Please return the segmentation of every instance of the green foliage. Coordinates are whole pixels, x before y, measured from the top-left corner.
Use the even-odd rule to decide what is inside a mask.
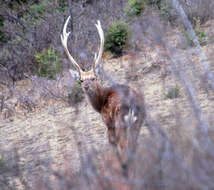
[[[37,62],[39,63],[37,71],[38,75],[42,77],[46,77],[52,79],[56,78],[57,74],[61,72],[62,70],[62,65],[58,62],[60,62],[60,58],[57,52],[52,48],[48,48],[50,49],[45,49],[40,53],[38,53],[34,55]]]
[[[174,99],[178,97],[179,97],[180,91],[178,87],[171,87],[173,88],[169,88],[167,93],[165,95],[165,99]]]
[[[19,4],[23,3],[27,3],[29,1],[25,0],[17,0],[15,1],[19,3]]]
[[[124,48],[126,44],[128,37],[129,32],[128,29],[128,25],[124,22],[120,21],[110,26],[107,31],[106,36],[106,40],[104,46],[106,51],[110,51],[112,53],[117,56],[121,55]]]
[[[4,34],[2,30],[4,25],[4,20],[2,16],[0,14],[0,42],[2,42],[4,38]]]
[[[3,158],[4,157],[0,157],[0,170],[3,170],[7,168],[7,166]]]
[[[68,97],[68,101],[70,105],[75,105],[81,102],[82,102],[82,101],[84,98],[85,97],[84,94],[83,90],[82,90],[80,81],[78,81],[75,86],[71,89],[69,90]]]
[[[147,5],[157,5],[159,7],[161,3],[161,0],[143,0],[145,1]]]
[[[128,0],[128,5],[126,9],[125,10],[126,14],[130,16],[136,15],[139,16],[142,12],[144,8],[145,4],[145,0]]]
[[[63,12],[68,8],[68,1],[66,0],[58,0],[59,10]]]
[[[3,3],[5,3],[5,1],[8,6],[8,8],[15,10],[16,9],[19,7],[24,5],[28,3],[30,1],[28,0],[8,0],[10,1],[6,0],[3,0]]]
[[[185,49],[190,46],[192,46],[190,47],[194,46],[194,43],[192,37],[190,35],[190,31],[186,30],[182,30],[181,32],[185,39],[185,42],[182,44],[184,49]]]
[[[208,37],[207,35],[204,31],[201,26],[201,21],[199,17],[195,17],[193,18],[195,22],[195,31],[199,41],[200,45],[206,45],[207,39],[208,41]]]
[[[207,34],[203,31],[200,31],[196,32],[196,34],[198,38],[200,45],[203,45],[201,46],[206,45],[208,38]]]
[[[4,25],[4,20],[3,16],[0,15],[0,27],[3,27]]]
[[[42,15],[46,10],[48,6],[48,1],[46,0],[45,0],[41,1],[41,2],[37,4],[33,4],[30,6],[30,10],[37,16]]]
[[[128,0],[128,5],[125,10],[125,13],[130,16],[135,16],[133,15],[139,16],[143,12],[147,5],[149,6],[154,5],[158,6],[158,8],[160,8],[161,0]]]
[[[0,15],[0,42],[4,42],[3,43],[7,41],[7,39],[3,31],[4,24],[4,20],[3,16]]]
[[[53,11],[53,9],[50,5],[50,2],[47,0],[43,0],[43,1],[36,3],[35,2],[30,5],[28,11],[26,11],[23,15],[23,20],[27,23],[31,25],[36,25],[42,20],[41,17],[41,16],[45,15],[45,13],[52,11]]]
[[[163,2],[160,4],[159,10],[161,17],[167,20],[170,20],[171,14],[170,13],[171,5],[170,7],[169,3]]]
[[[197,38],[198,36],[198,40],[201,46],[206,45],[209,39],[209,38],[205,31],[203,30],[200,19],[199,17],[195,17],[193,18],[195,25],[195,29],[194,27]],[[195,45],[193,40],[190,34],[190,31],[186,30],[184,30],[182,31],[183,35],[187,41],[187,45],[189,46],[193,46]]]

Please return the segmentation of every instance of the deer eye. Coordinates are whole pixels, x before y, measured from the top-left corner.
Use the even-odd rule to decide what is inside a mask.
[[[94,81],[97,79],[95,78],[90,79],[93,81]]]
[[[83,80],[80,79],[80,82],[83,83]]]

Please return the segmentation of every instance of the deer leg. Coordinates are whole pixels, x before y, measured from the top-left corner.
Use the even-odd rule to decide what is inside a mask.
[[[109,127],[107,133],[108,131],[108,139],[110,144],[116,146],[117,142],[116,133],[115,134],[115,129],[111,127]]]

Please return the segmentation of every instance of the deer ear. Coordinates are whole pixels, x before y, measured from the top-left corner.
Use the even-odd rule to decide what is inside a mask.
[[[74,78],[75,80],[79,80],[80,78],[79,72],[69,69],[69,71],[73,79]]]

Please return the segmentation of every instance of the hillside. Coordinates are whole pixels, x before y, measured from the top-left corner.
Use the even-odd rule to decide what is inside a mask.
[[[42,169],[42,163],[48,163],[51,168],[58,171],[65,169],[65,160],[69,162],[69,167],[74,174],[79,172],[81,162],[79,148],[83,149],[85,155],[93,149],[100,151],[104,151],[107,147],[107,138],[105,132],[106,130],[101,118],[85,100],[78,106],[78,111],[73,107],[63,106],[56,102],[56,106],[54,111],[50,111],[50,105],[21,117],[15,117],[11,120],[1,120],[0,125],[0,146],[2,147],[3,155],[7,155],[16,150],[19,156],[18,162],[23,173],[23,178],[28,181]],[[169,60],[164,60],[157,54],[155,49],[148,48],[134,54],[126,55],[117,59],[104,59],[104,67],[107,73],[112,73],[111,77],[116,80],[131,86],[138,91],[141,90],[144,95],[147,111],[151,116],[155,120],[164,128],[170,132],[169,135],[175,135],[175,127],[183,126],[184,137],[195,133],[192,131],[195,121],[191,103],[190,103],[183,87],[170,70],[170,64]],[[214,95],[203,87],[197,85],[197,97],[199,103],[206,121],[213,124],[214,106]],[[197,70],[201,72],[199,65],[194,49],[180,50],[179,55],[185,57],[190,55],[189,59],[193,60]],[[175,99],[167,99],[164,95],[169,87],[179,87],[179,97]],[[214,51],[213,44],[209,44],[202,48],[208,57],[212,57]],[[20,180],[11,177],[12,182],[21,189]],[[141,134],[148,134],[146,126],[142,126]],[[192,66],[187,64],[187,70]],[[212,64],[212,70],[214,70],[214,65]],[[4,156],[4,159],[11,159]],[[197,84],[197,81],[191,81]]]
[[[92,0],[70,1],[30,0],[3,1],[0,10],[0,160],[0,190],[68,190],[72,189],[109,190],[117,189],[126,190],[147,190],[214,189],[214,154],[213,150],[214,140],[214,45],[214,19],[213,10],[214,4],[212,0],[201,1],[197,0],[180,1],[181,5],[176,7],[176,1],[162,0],[106,0],[100,1]],[[115,83],[126,84],[144,96],[147,117],[141,129],[137,144],[136,154],[127,155],[133,159],[129,164],[123,164],[115,149],[109,145],[106,128],[100,115],[94,111],[81,89],[80,82],[68,70],[74,68],[69,62],[60,41],[60,35],[65,21],[68,15],[72,15],[67,30],[71,31],[68,48],[82,69],[87,70],[93,66],[94,54],[97,50],[99,39],[94,23],[100,20],[105,34],[106,43],[101,66],[96,70],[99,74],[99,79],[103,86],[109,86]],[[107,37],[111,30],[116,40],[120,39],[119,47],[114,48],[115,44],[108,49]],[[124,33],[118,36],[117,23],[125,32],[124,45],[121,39]],[[183,8],[187,15],[182,15]]]

